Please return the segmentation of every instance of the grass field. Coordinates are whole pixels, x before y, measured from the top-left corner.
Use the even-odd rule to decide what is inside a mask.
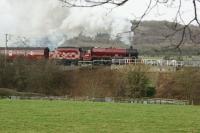
[[[43,101],[35,100],[37,101],[19,100],[0,100],[0,133],[200,133],[200,106],[187,106],[165,105],[148,105],[116,103],[104,103],[82,102],[58,101]]]

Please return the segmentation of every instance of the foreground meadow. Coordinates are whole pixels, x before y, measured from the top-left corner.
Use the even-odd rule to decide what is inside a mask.
[[[0,133],[200,133],[200,106],[187,106],[165,105],[148,105],[116,103],[103,103],[83,102],[61,101],[50,101],[46,100],[42,101],[38,100],[33,101],[27,100],[0,100]]]

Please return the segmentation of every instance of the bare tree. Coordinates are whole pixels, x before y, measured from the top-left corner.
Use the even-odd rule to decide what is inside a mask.
[[[198,17],[199,15],[198,8],[200,5],[200,0],[192,0],[190,1],[193,6],[192,7],[193,12],[193,16],[190,20],[186,22],[183,18],[182,15],[183,15],[182,10],[183,2],[188,0],[149,0],[148,4],[143,6],[146,6],[146,8],[142,15],[141,15],[137,21],[133,21],[132,24],[133,25],[129,32],[131,32],[135,31],[136,28],[138,28],[141,22],[144,18],[146,16],[152,11],[152,9],[156,8],[162,5],[171,6],[175,5],[175,2],[178,2],[178,6],[174,7],[175,9],[176,7],[176,11],[174,14],[174,22],[173,26],[170,26],[171,29],[173,29],[173,32],[167,35],[166,34],[166,39],[168,39],[172,37],[176,34],[181,34],[181,36],[179,42],[175,44],[172,45],[176,46],[174,47],[180,49],[180,47],[184,42],[186,38],[186,35],[188,35],[190,39],[193,43],[200,43],[196,38],[197,38],[200,36],[200,32],[195,32],[190,28],[192,24],[196,24],[200,29],[200,21]],[[61,1],[65,6],[70,7],[93,7],[107,5],[112,5],[112,8],[114,8],[125,5],[127,3],[132,0],[58,0]],[[178,26],[178,23],[182,23],[183,24],[182,26]]]

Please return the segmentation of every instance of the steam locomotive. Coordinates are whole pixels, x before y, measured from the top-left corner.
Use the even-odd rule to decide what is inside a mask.
[[[53,59],[63,63],[63,64],[67,65],[74,64],[78,64],[79,61],[87,61],[102,60],[106,61],[104,63],[113,59],[137,59],[138,57],[138,53],[137,49],[134,49],[131,47],[127,49],[123,48],[106,48],[86,47],[59,47],[54,50],[55,51],[50,51],[48,47],[10,47],[6,48],[4,47],[0,47],[0,54],[2,55],[6,55],[8,59],[12,59],[12,60],[20,56],[26,58],[34,60],[43,59]]]

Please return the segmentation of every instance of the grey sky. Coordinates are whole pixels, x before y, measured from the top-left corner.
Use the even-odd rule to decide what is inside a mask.
[[[95,34],[97,32],[105,32],[107,31],[113,34],[113,35],[119,32],[129,30],[130,26],[129,20],[133,19],[137,19],[143,13],[147,6],[149,0],[131,0],[127,3],[121,7],[116,8],[111,11],[107,6],[91,8],[83,8],[85,9],[75,8],[69,9],[62,6],[63,5],[57,1],[59,0],[0,0],[0,34],[8,33],[12,34],[27,35],[43,35],[57,33],[68,33],[73,36],[78,34],[83,31],[89,35]],[[145,16],[144,20],[166,20],[173,21],[176,14],[177,8],[177,4],[179,0],[175,0],[174,6],[168,5],[161,5],[155,8],[146,16]],[[187,22],[194,16],[193,11],[192,4],[191,0],[183,0],[182,5],[181,11],[183,15],[183,19]]]

